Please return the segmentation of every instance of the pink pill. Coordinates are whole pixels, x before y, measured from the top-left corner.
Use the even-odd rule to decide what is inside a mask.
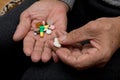
[[[54,30],[55,28],[55,26],[54,25],[50,25],[49,29]]]

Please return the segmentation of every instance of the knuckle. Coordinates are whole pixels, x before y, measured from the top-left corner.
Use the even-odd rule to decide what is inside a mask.
[[[88,23],[87,29],[92,32],[96,31],[97,32],[107,32],[111,30],[113,25],[111,25],[113,24],[109,22],[108,19],[104,18],[99,18],[99,19],[92,21]]]
[[[69,39],[76,40],[76,36],[80,35],[79,34],[79,32],[75,30],[71,31],[69,35],[71,35],[69,37],[71,38]]]
[[[91,31],[95,31],[98,27],[97,24],[98,26],[98,22],[96,21],[90,21],[87,26],[87,30]]]
[[[96,20],[101,21],[108,19],[105,17],[101,17],[103,18],[99,18]]]
[[[99,22],[100,28],[101,26],[103,31],[107,31],[111,30],[113,25],[110,21],[111,20],[105,17],[97,19],[98,24]]]

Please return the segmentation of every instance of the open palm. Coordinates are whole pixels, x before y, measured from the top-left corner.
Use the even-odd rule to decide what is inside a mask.
[[[35,62],[39,61],[42,57],[44,60],[43,60],[44,62],[49,60],[51,56],[51,49],[47,47],[47,51],[45,47],[46,44],[47,46],[46,41],[54,37],[53,35],[54,35],[56,31],[65,30],[66,30],[67,22],[67,18],[66,13],[67,15],[68,8],[66,4],[60,1],[56,1],[52,0],[54,1],[46,0],[43,0],[36,2],[22,13],[20,18],[20,22],[14,35],[13,39],[16,41],[18,41],[24,38],[24,51],[27,56],[31,56],[32,60]],[[35,27],[35,24],[38,22],[43,22],[41,21],[45,21],[50,24],[53,24],[56,28],[50,37],[50,35],[45,35],[44,38],[40,38],[40,36],[35,36],[33,35],[33,31],[30,31],[31,27]],[[45,57],[43,53],[47,53],[45,55]],[[42,56],[43,54],[43,58]]]

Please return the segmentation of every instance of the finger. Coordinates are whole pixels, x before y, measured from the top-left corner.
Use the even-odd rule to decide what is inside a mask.
[[[51,50],[48,44],[46,43],[45,42],[44,50],[42,54],[42,62],[46,62],[45,63],[49,61],[51,59],[52,55]]]
[[[33,34],[32,30],[31,33],[30,31],[24,39],[23,42],[23,50],[26,55],[26,56],[30,56],[34,48],[35,40],[35,38],[30,34]]]
[[[59,57],[56,55],[54,51],[52,51],[52,56],[55,63],[57,63],[59,61]]]
[[[28,32],[31,26],[30,24],[31,22],[31,18],[28,12],[26,11],[22,13],[20,17],[20,23],[18,25],[13,37],[13,40],[18,41],[22,39],[24,36],[25,38],[25,36]]]
[[[61,30],[56,30],[56,35],[55,36],[59,38],[59,37],[63,37],[62,36],[67,34],[67,32],[63,30],[59,31]]]
[[[38,36],[37,34],[36,39],[37,37],[36,42],[34,46],[34,49],[32,53],[31,58],[33,62],[37,62],[40,61],[43,50],[44,43],[43,39],[39,37],[39,34]]]
[[[72,59],[74,59],[74,58],[71,53],[71,50],[70,50],[66,48],[58,48],[60,49],[52,48],[57,51],[56,52],[56,53],[60,60],[65,63],[69,65],[72,65],[73,67],[74,63]]]
[[[82,55],[83,54],[79,52],[81,52],[79,48],[71,48],[71,54],[72,56],[76,56],[76,58]]]
[[[88,52],[80,53],[81,52],[76,52],[72,53],[69,49],[65,48],[60,48],[62,49],[57,49],[56,53],[61,60],[65,63],[69,65],[78,69],[85,69],[93,66],[96,65],[96,64],[100,59],[98,55],[94,54],[88,54]],[[96,50],[95,48],[93,52],[96,52]]]
[[[94,48],[90,50],[86,50],[82,51],[82,55],[77,59],[77,63],[80,63],[78,64],[74,67],[78,66],[80,70],[81,69],[86,69],[94,66],[100,63],[101,63],[102,59],[101,56],[103,56],[99,53],[98,53],[97,49]]]
[[[52,49],[55,53],[56,55],[57,53],[57,57],[58,57],[65,63],[72,66],[74,65],[74,61],[71,59],[75,59],[75,58],[72,53],[72,51],[73,49],[62,48],[58,48],[53,45],[53,41],[49,41],[49,45],[50,44]],[[77,51],[77,50],[76,49],[76,51]],[[78,55],[77,56],[78,58]]]
[[[42,60],[43,62],[47,62],[51,59],[52,55],[52,51],[51,46],[49,42],[52,42],[50,41],[54,38],[53,37],[55,34],[53,32],[52,36],[49,36],[45,34],[44,37],[45,45],[44,46],[44,50],[42,54]]]
[[[49,40],[48,42],[47,40],[47,43],[53,51],[56,51],[58,48],[54,46],[53,42],[54,44],[53,40]]]
[[[93,34],[89,32],[89,30],[86,28],[86,26],[76,29],[68,33],[69,34],[63,35],[59,38],[60,43],[64,45],[69,45],[87,40],[89,40],[93,38],[91,35]],[[89,33],[90,33],[90,34]]]

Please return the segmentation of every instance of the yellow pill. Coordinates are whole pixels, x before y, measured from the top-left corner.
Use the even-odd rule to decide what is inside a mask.
[[[44,26],[46,30],[47,29],[49,28],[49,25],[46,25]]]
[[[44,32],[40,32],[40,37],[44,37]]]

